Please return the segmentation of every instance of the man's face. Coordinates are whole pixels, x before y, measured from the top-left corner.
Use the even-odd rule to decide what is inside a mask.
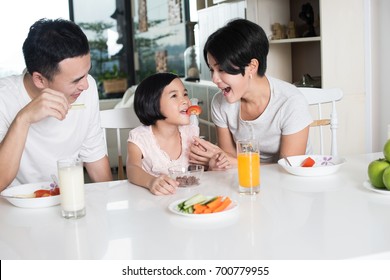
[[[70,103],[76,102],[76,100],[84,90],[88,89],[89,85],[87,79],[88,75],[91,65],[91,61],[90,54],[88,54],[83,56],[65,59],[59,63],[59,71],[48,84],[48,87],[52,89],[64,93]]]

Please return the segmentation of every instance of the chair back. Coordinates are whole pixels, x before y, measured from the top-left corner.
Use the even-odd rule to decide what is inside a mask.
[[[119,108],[104,110],[100,110],[100,116],[101,126],[104,130],[105,134],[105,139],[107,143],[107,150],[108,148],[108,138],[107,134],[109,128],[116,131],[116,142],[118,158],[118,179],[121,180],[125,179],[122,155],[122,147],[121,130],[127,130],[127,132],[131,129],[135,128],[141,124],[132,107],[128,107],[126,108]]]
[[[338,117],[336,107],[336,102],[341,100],[343,96],[343,92],[338,88],[326,89],[316,88],[302,87],[298,88],[303,94],[307,100],[311,108],[312,112],[314,116],[314,120],[310,127],[317,127],[319,136],[317,137],[319,141],[320,153],[324,155],[324,146],[325,138],[323,129],[323,126],[330,126],[330,140],[330,154],[334,156],[338,156],[337,139]],[[313,129],[311,129],[310,134],[312,140],[314,137]]]

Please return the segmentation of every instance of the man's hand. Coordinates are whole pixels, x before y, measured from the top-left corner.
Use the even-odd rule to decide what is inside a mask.
[[[42,90],[41,94],[24,107],[19,113],[20,116],[23,116],[23,120],[30,124],[35,123],[45,118],[50,116],[61,120],[65,119],[68,111],[71,107],[66,97],[63,93],[47,88]]]

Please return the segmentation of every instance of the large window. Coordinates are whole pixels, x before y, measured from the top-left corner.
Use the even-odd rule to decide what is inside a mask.
[[[125,14],[124,0],[101,0],[97,2],[94,0],[70,0],[71,6],[71,19],[83,29],[87,36],[90,44],[92,67],[90,73],[95,79],[98,85],[100,96],[102,98],[120,97],[127,88],[129,79],[130,81],[127,54],[124,41],[123,25],[119,23]],[[118,88],[116,79],[120,79]]]
[[[127,80],[127,87],[138,83],[147,76],[158,71],[168,71],[176,73],[180,76],[185,76],[184,61],[184,53],[187,47],[194,43],[190,39],[193,35],[193,22],[190,22],[190,3],[195,4],[193,0],[88,0],[36,0],[32,1],[20,0],[2,2],[2,14],[0,18],[0,34],[2,34],[2,50],[0,54],[0,77],[22,72],[25,66],[22,51],[22,45],[27,35],[29,27],[37,20],[41,18],[61,18],[70,19],[81,26],[88,38],[91,48],[92,66],[90,74],[94,76],[98,84],[101,98],[107,97],[103,84],[104,79],[123,77]],[[18,19],[15,18],[13,11],[18,11]],[[120,89],[119,94],[123,94],[124,90]],[[109,97],[119,97],[111,94]]]
[[[133,29],[132,31],[134,44],[136,81],[138,82],[149,75],[158,72],[174,72],[180,76],[184,76],[184,52],[187,47],[186,27],[188,19],[188,12],[187,1],[181,0],[133,0],[134,7],[133,14]]]

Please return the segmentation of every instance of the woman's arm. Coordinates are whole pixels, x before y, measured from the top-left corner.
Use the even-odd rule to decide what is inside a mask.
[[[281,138],[281,143],[280,147],[279,158],[298,155],[304,155],[306,151],[306,148],[308,140],[309,130],[310,126],[307,126],[307,127],[296,133],[289,135],[282,135]]]

